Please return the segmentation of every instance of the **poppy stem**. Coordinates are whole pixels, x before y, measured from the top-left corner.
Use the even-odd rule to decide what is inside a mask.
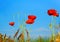
[[[54,42],[55,42],[55,37],[54,39],[55,33],[54,27],[55,25],[55,17],[52,17],[52,21],[50,22],[52,27],[50,27],[50,28],[52,32],[52,38]]]
[[[53,38],[54,42],[55,42],[55,29],[54,28],[56,27],[54,27],[56,23],[55,21],[55,17],[53,15],[53,32],[52,30],[53,34]]]

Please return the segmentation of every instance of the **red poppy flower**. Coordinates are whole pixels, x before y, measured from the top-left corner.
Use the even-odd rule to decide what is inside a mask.
[[[26,22],[26,24],[33,24],[34,22],[34,20],[30,19],[29,18]]]
[[[57,16],[58,18],[59,15],[55,9],[51,9],[49,10],[48,11],[48,15],[52,16],[50,15],[54,16]]]
[[[14,22],[10,22],[9,24],[10,26],[14,26],[15,23]]]
[[[29,19],[35,20],[36,18],[37,17],[33,15],[29,15],[28,18]]]
[[[48,9],[48,15],[52,15],[57,13],[58,12],[54,9],[50,9],[49,11]]]

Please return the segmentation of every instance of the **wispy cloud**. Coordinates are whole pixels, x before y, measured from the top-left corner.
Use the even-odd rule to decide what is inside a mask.
[[[37,28],[39,29],[35,29],[30,32],[42,32],[40,31],[46,32],[50,32],[50,29],[42,28]]]
[[[35,29],[30,32],[31,33],[31,37],[34,37],[32,38],[41,36],[44,37],[48,37],[52,34],[51,33],[50,29],[45,28],[41,27],[36,29]]]

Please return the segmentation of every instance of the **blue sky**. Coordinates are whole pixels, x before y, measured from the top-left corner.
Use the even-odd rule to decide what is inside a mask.
[[[27,20],[28,15],[32,14],[31,15],[36,15],[37,16],[37,19],[35,20],[35,23],[32,25],[32,28],[31,25],[26,25],[26,28],[28,29],[28,31],[30,31],[30,29],[31,29],[30,35],[31,35],[31,37],[37,37],[37,36],[41,35],[41,36],[47,36],[50,35],[51,33],[50,29],[49,29],[49,23],[50,23],[50,21],[52,20],[52,17],[47,15],[47,11],[48,9],[56,9],[60,13],[60,0],[0,0],[0,33],[5,34],[6,33],[9,37],[10,35],[14,35],[17,29],[19,28],[19,26],[22,23],[22,20],[24,20],[24,19]],[[12,27],[9,24],[10,21],[14,21],[15,23],[14,27]],[[60,17],[56,18],[56,21],[57,23],[60,21],[59,19]],[[14,16],[14,17],[13,16]],[[31,27],[31,28],[30,27]]]

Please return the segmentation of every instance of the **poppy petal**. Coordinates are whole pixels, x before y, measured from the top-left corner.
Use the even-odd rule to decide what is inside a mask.
[[[28,18],[29,19],[35,20],[36,18],[37,17],[33,15],[29,15]]]
[[[34,20],[30,19],[29,18],[26,22],[26,24],[33,24],[34,22]]]

